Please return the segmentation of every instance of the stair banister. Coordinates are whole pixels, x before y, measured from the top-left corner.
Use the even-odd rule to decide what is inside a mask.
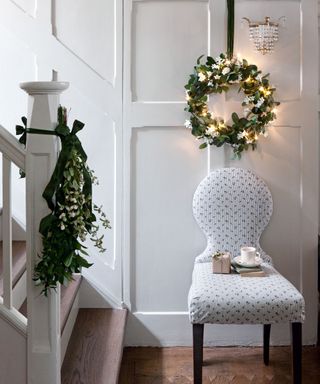
[[[50,178],[57,160],[59,149],[59,139],[55,136],[48,135],[28,134],[26,153],[26,202],[27,209],[26,213],[27,219],[27,289],[28,311],[28,341],[27,354],[28,384],[60,384],[60,286],[46,297],[41,294],[41,287],[35,286],[33,279],[34,267],[42,250],[42,240],[39,231],[40,220],[49,212],[46,202],[41,196]],[[28,93],[28,127],[53,130],[57,123],[57,111],[59,104],[59,94],[67,89],[69,84],[65,82],[29,82],[20,84],[22,89]]]
[[[3,310],[6,311],[2,315],[10,313],[13,309],[13,295],[12,256],[12,213],[11,168],[12,162],[24,170],[25,168],[25,151],[15,137],[9,133],[6,129],[0,126],[0,151],[2,154],[2,176],[3,206],[0,213],[2,216],[2,237],[3,281],[3,300],[0,304],[10,311]]]
[[[26,337],[27,331],[27,321],[25,317],[18,312],[16,298],[13,289],[13,276],[12,253],[12,191],[11,182],[12,174],[11,169],[13,164],[25,171],[25,162],[26,152],[22,145],[18,142],[17,138],[10,133],[10,132],[0,125],[0,151],[2,155],[2,180],[3,200],[2,202],[3,208],[0,209],[2,238],[2,242],[3,292],[3,297],[0,297],[0,319],[5,321],[11,325],[22,335]]]
[[[3,196],[3,213],[2,211],[3,223],[2,233],[3,239],[3,292],[4,290],[3,299],[3,303],[8,309],[12,309],[13,298],[12,287],[12,218],[12,210],[11,187],[11,162],[9,158],[3,153],[2,160],[2,174]]]

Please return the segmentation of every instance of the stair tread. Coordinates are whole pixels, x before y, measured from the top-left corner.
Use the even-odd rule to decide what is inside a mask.
[[[62,377],[61,384],[68,384],[79,383],[86,384],[116,384],[118,379],[122,356],[125,327],[127,311],[122,309],[102,309],[80,309],[76,321],[66,353],[61,372]]]
[[[23,274],[26,269],[26,241],[12,241],[12,265],[13,283],[13,287]],[[3,269],[2,256],[3,252],[2,245],[2,240],[0,243],[0,295],[3,295]]]
[[[72,281],[66,286],[62,285],[61,288],[61,297],[60,314],[61,334],[62,334],[68,318],[71,309],[76,296],[81,284],[82,276],[79,274],[75,274]],[[27,318],[27,301],[26,299],[18,311],[23,314]]]

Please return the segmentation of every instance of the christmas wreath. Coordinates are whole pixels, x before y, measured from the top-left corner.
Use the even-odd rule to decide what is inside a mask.
[[[208,144],[219,147],[225,144],[231,145],[235,156],[240,158],[243,151],[250,148],[255,149],[257,141],[260,135],[267,135],[266,129],[269,123],[276,118],[276,106],[281,104],[274,100],[273,96],[276,89],[270,85],[268,78],[269,74],[263,75],[256,65],[249,64],[246,59],[230,58],[225,53],[216,58],[208,57],[205,64],[200,63],[202,56],[197,60],[197,64],[194,68],[194,73],[190,75],[188,83],[185,87],[187,104],[186,111],[190,112],[190,118],[185,122],[185,126],[191,129],[192,134],[198,138],[206,140],[199,146],[204,149]],[[208,96],[212,94],[220,94],[227,91],[234,85],[239,87],[238,91],[245,95],[242,105],[245,109],[242,118],[234,111],[229,121],[215,116],[208,110]]]

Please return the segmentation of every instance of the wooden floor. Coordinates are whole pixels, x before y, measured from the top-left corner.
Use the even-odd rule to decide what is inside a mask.
[[[291,383],[291,353],[289,347],[274,347],[270,349],[270,363],[269,367],[264,366],[262,359],[262,348],[222,348],[204,349],[203,384],[284,384]],[[192,384],[192,348],[125,348],[121,368],[119,384]],[[320,384],[320,347],[303,347],[303,384]]]

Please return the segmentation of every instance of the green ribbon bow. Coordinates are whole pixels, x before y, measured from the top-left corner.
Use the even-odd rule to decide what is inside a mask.
[[[227,0],[228,19],[227,30],[227,55],[229,59],[232,59],[233,55],[234,45],[234,8],[235,8],[234,4],[234,0]]]
[[[46,130],[35,128],[27,128],[27,118],[23,116],[21,119],[24,126],[20,125],[16,125],[16,135],[21,135],[20,139],[19,137],[19,142],[25,146],[26,146],[27,136],[28,133],[35,134],[54,135],[58,136],[56,135],[58,134],[54,131]]]
[[[16,134],[22,136],[18,139],[20,143],[26,146],[27,138],[27,134],[38,134],[55,135],[60,138],[62,147],[54,170],[49,182],[46,187],[42,195],[51,211],[54,212],[56,207],[55,202],[55,196],[59,189],[59,188],[63,181],[63,174],[67,163],[70,159],[73,150],[76,150],[84,164],[87,160],[87,156],[77,135],[78,132],[83,129],[84,125],[81,121],[75,120],[71,132],[66,123],[65,112],[63,107],[59,106],[58,111],[58,124],[54,131],[32,128],[27,128],[27,117],[22,117],[21,119],[24,126],[18,125],[16,127]],[[92,204],[91,200],[92,192],[92,181],[88,169],[84,165],[83,170],[83,178],[84,180],[83,193],[87,199],[90,212],[92,212]],[[39,232],[45,236],[52,220],[52,212],[41,220]],[[94,222],[96,219],[93,213],[88,221]]]

